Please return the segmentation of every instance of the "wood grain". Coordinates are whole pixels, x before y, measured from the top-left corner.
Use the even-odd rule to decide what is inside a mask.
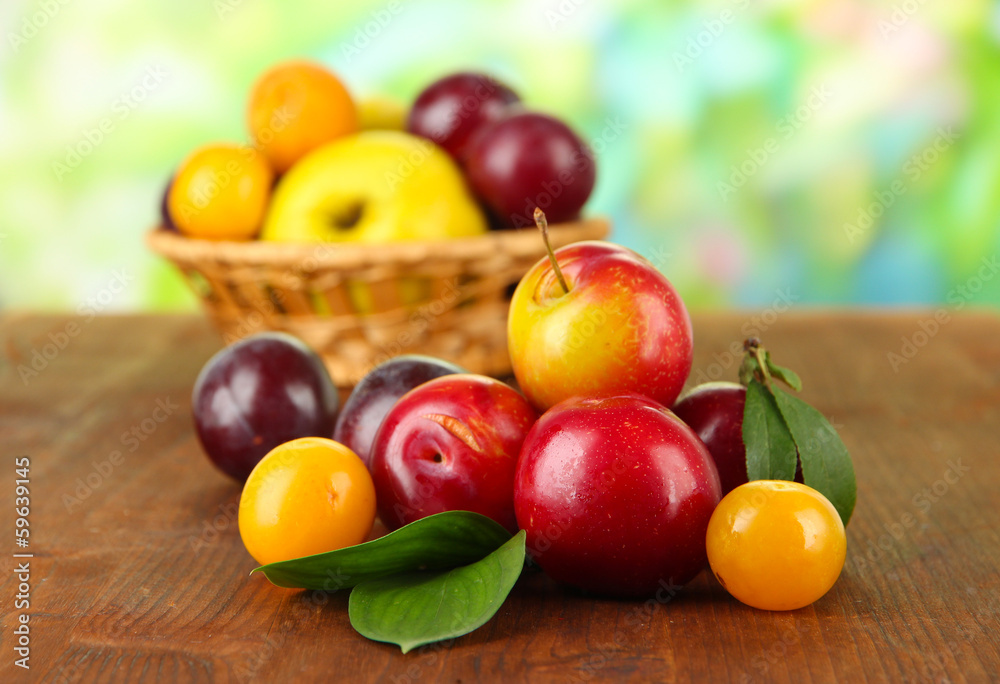
[[[234,521],[239,488],[212,468],[200,452],[191,427],[190,392],[197,371],[221,343],[201,318],[8,316],[0,320],[4,364],[0,369],[0,426],[8,484],[0,485],[3,520],[13,521],[14,457],[31,458],[31,671],[14,667],[11,634],[16,625],[13,522],[6,522],[1,585],[3,635],[0,681],[111,682],[383,681],[403,684],[420,682],[863,681],[991,681],[999,677],[1000,545],[1000,318],[989,312],[964,312],[929,335],[920,332],[933,312],[772,314],[704,314],[694,317],[697,350],[693,378],[735,378],[738,360],[726,355],[730,345],[755,327],[780,363],[797,369],[805,381],[804,397],[833,419],[854,457],[860,497],[849,531],[848,566],[834,589],[816,605],[791,613],[755,611],[731,599],[706,572],[677,595],[643,602],[596,600],[559,587],[540,574],[526,575],[494,619],[473,634],[403,656],[396,647],[367,641],[350,629],[344,596],[282,590],[249,573],[255,564],[242,547]],[[53,356],[37,374],[22,381],[18,365],[30,364],[35,352]],[[61,350],[47,346],[71,323],[79,328]]]

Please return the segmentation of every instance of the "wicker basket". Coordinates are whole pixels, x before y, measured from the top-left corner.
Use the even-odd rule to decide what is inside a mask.
[[[506,340],[506,318],[513,286],[545,252],[537,230],[497,231],[479,237],[437,241],[365,245],[354,243],[295,244],[266,242],[218,242],[192,239],[157,228],[146,235],[149,248],[175,262],[199,297],[227,344],[263,330],[284,330],[304,340],[321,354],[337,386],[351,387],[376,364],[401,353],[422,353],[450,360],[475,373],[502,376],[511,371]],[[549,232],[553,247],[607,236],[610,224],[602,218],[551,226]]]

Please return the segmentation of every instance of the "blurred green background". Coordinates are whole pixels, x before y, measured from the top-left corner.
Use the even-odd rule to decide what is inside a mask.
[[[358,95],[385,93],[409,102],[431,80],[458,69],[484,69],[511,83],[531,107],[563,117],[593,144],[598,154],[599,183],[587,211],[613,217],[614,240],[645,253],[668,275],[692,308],[765,306],[781,296],[800,304],[1000,304],[1000,8],[989,0],[867,0],[655,2],[651,0],[440,0],[331,2],[327,0],[5,0],[0,11],[4,40],[0,56],[0,308],[77,310],[116,279],[123,282],[107,310],[187,310],[197,304],[171,266],[145,250],[142,234],[155,223],[162,189],[176,164],[196,145],[216,140],[245,141],[244,100],[255,75],[279,59],[308,55],[335,69]]]

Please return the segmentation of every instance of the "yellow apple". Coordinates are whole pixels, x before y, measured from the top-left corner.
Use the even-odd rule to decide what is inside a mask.
[[[399,131],[371,130],[349,135],[322,146],[303,158],[283,176],[276,189],[260,236],[262,240],[293,242],[368,242],[372,243],[466,237],[484,234],[487,229],[485,217],[467,187],[462,172],[446,152],[427,140]]]
[[[486,218],[467,188],[462,172],[447,153],[429,141],[403,132],[389,131],[363,131],[326,144],[304,157],[283,176],[276,189],[260,236],[262,240],[293,242],[352,242],[381,243],[395,241],[428,240],[475,236],[487,232]],[[405,307],[427,300],[431,288],[428,279],[406,278],[399,282],[399,297]],[[365,283],[349,282],[348,288],[355,311],[370,314],[377,309],[371,289]],[[325,300],[314,296],[314,305],[321,314],[327,309]]]

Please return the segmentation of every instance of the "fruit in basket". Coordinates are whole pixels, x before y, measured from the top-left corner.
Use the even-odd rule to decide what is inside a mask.
[[[534,208],[540,207],[553,223],[569,221],[575,218],[590,195],[595,182],[596,170],[593,153],[582,139],[564,123],[550,116],[532,112],[517,112],[478,129],[468,143],[464,163],[471,187],[500,217],[515,227],[531,226]]]
[[[238,516],[240,535],[248,551],[261,565],[334,550],[361,543],[372,528],[375,515],[375,493],[370,475],[358,457],[346,447],[330,439],[308,437],[287,442],[270,451],[251,473],[241,495]]]
[[[359,101],[358,108],[359,126],[361,130],[404,130],[408,113],[405,106],[397,100],[384,96],[370,96]]]
[[[391,530],[429,515],[450,510],[468,510],[488,516],[514,533],[517,529],[513,507],[513,479],[521,444],[537,415],[519,392],[500,381],[481,375],[461,374],[441,377],[425,383],[405,394],[387,414],[375,437],[371,453],[371,468],[377,494],[379,518]]]
[[[334,429],[333,438],[351,449],[369,466],[371,446],[378,428],[389,411],[402,396],[412,389],[434,378],[468,372],[463,369],[444,360],[422,355],[401,355],[388,360],[373,369],[360,380],[345,403],[339,415]]]
[[[174,177],[172,174],[164,187],[161,197],[160,206],[160,215],[161,227],[167,231],[178,232],[177,228],[172,219],[168,206],[168,200],[171,189],[173,185]]]
[[[517,524],[527,532],[527,546],[542,569],[555,579],[588,591],[617,596],[645,596],[686,583],[701,571],[706,562],[705,533],[721,494],[718,474],[708,452],[689,427],[668,410],[645,396],[627,394],[600,398],[574,397],[555,406],[541,416],[524,441],[515,478],[514,496]]]
[[[588,241],[565,246],[536,263],[520,281],[511,300],[508,321],[508,345],[514,373],[522,391],[535,407],[542,411],[569,397],[623,392],[638,392],[668,406],[678,397],[692,364],[692,329],[686,308],[670,282],[645,259],[629,249],[606,242]]]
[[[321,147],[296,164],[278,183],[261,235],[264,240],[305,242],[324,241],[347,242],[382,242],[412,240],[428,240],[479,235],[486,231],[484,215],[469,192],[459,169],[447,154],[426,140],[402,132],[390,131],[364,131]]]
[[[707,554],[713,573],[727,591],[743,603],[764,610],[794,610],[811,604],[826,594],[836,581],[843,567],[846,554],[846,535],[841,517],[831,502],[818,491],[803,484],[773,480],[757,480],[738,487],[723,498],[711,518],[707,532]]]
[[[180,166],[170,186],[167,196],[167,207],[170,218],[179,231],[190,237],[223,240],[246,240],[254,237],[259,230],[270,198],[273,173],[264,159],[254,150],[224,143],[203,146],[194,151]]]
[[[250,133],[256,147],[261,150],[278,173],[284,173],[306,154],[324,144],[358,130],[358,114],[351,96],[341,81],[332,73],[321,65],[306,61],[295,60],[277,64],[265,72],[252,87],[247,108],[247,122]]]
[[[442,147],[457,160],[463,161],[466,146],[473,133],[486,124],[494,122],[503,116],[511,105],[520,101],[518,95],[507,86],[486,74],[465,72],[451,75],[434,82],[418,95],[410,111],[406,126],[408,131],[431,140]]]
[[[719,472],[723,496],[738,486],[747,482],[746,450],[743,442],[742,429],[747,388],[739,384],[730,382],[710,382],[697,386],[683,396],[671,410],[694,430],[711,454]]]
[[[197,435],[206,454],[220,470],[241,482],[267,453],[279,445],[293,439],[311,436],[328,437],[332,434],[338,402],[337,392],[320,357],[300,340],[285,333],[267,332],[249,337],[223,349],[210,359],[200,372],[193,391],[192,408]]]

